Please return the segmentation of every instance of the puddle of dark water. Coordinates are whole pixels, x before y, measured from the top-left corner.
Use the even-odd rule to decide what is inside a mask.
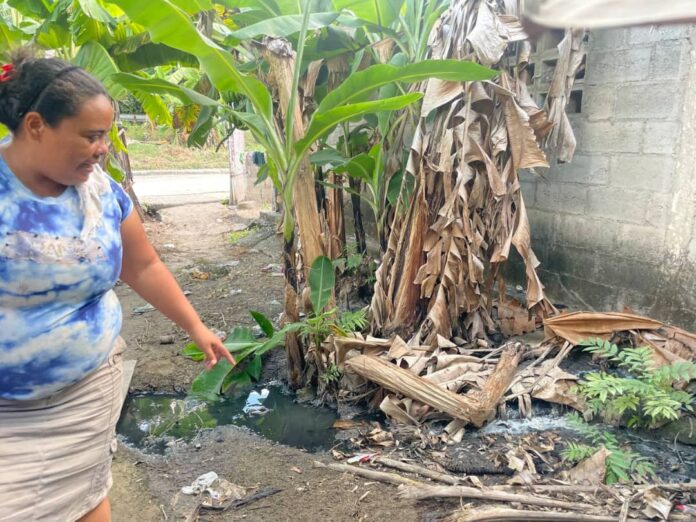
[[[226,425],[244,426],[266,438],[287,445],[314,451],[326,450],[335,444],[335,431],[332,427],[338,416],[333,410],[298,404],[278,387],[270,387],[263,390],[254,390],[250,395],[239,398],[228,398],[212,404],[178,396],[149,394],[131,396],[127,399],[117,427],[118,434],[125,442],[145,451],[161,453],[166,449],[168,441],[179,439],[190,441],[203,429]]]

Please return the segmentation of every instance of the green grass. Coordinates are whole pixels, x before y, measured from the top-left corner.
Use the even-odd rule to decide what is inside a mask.
[[[188,148],[185,143],[181,143],[174,129],[163,127],[153,127],[148,124],[125,124],[128,147],[131,165],[134,170],[168,170],[185,169],[224,168],[228,167],[227,149],[222,146],[218,152],[213,147],[197,148]]]
[[[256,232],[257,227],[252,227],[239,231],[235,231],[231,232],[229,237],[231,245],[235,245],[242,239]]]

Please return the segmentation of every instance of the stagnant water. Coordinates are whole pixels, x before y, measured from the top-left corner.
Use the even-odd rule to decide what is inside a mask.
[[[168,441],[179,439],[190,441],[203,429],[224,425],[233,425],[246,427],[266,438],[286,445],[316,451],[327,449],[335,444],[335,431],[332,427],[338,417],[334,410],[299,404],[279,387],[268,387],[255,390],[240,398],[227,398],[215,403],[208,403],[179,396],[153,394],[133,395],[127,399],[116,430],[123,441],[143,450],[161,453],[166,447]]]
[[[135,395],[128,398],[117,428],[120,438],[127,443],[148,452],[163,453],[169,441],[178,440],[190,441],[203,429],[226,425],[234,425],[248,428],[266,438],[287,445],[314,451],[326,450],[336,444],[334,424],[338,417],[335,410],[300,404],[280,387],[270,386],[254,390],[241,397],[224,399],[213,404],[179,396],[152,394]],[[688,480],[696,476],[696,446],[688,446],[650,432],[634,432],[627,430],[603,427],[616,435],[622,444],[629,443],[634,450],[653,462],[661,479],[671,482]],[[575,430],[570,426],[562,412],[544,403],[538,403],[535,409],[536,415],[531,419],[520,419],[513,407],[509,419],[495,420],[484,428],[480,433],[491,435],[520,436],[531,431],[553,431],[561,434],[564,439],[582,441]]]

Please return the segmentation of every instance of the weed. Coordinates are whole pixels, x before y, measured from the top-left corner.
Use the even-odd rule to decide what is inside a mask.
[[[610,453],[606,460],[606,483],[610,485],[619,482],[627,482],[632,479],[636,481],[642,481],[655,476],[654,465],[646,458],[626,447],[622,447],[614,435],[607,431],[602,431],[596,426],[586,423],[579,414],[573,413],[567,417],[570,423],[591,445],[572,442],[566,443],[566,447],[561,452],[562,458],[566,461],[576,463],[590,457],[600,449],[604,448]]]
[[[234,231],[230,233],[229,241],[231,245],[235,245],[241,240],[249,236],[253,233],[257,231],[257,227],[253,227],[253,226],[246,229],[238,231]]]
[[[683,411],[693,412],[692,405],[694,398],[690,393],[674,389],[673,385],[680,382],[687,382],[696,376],[696,364],[689,362],[678,362],[654,368],[651,349],[647,347],[629,348],[619,349],[616,345],[601,339],[590,339],[579,343],[589,352],[600,358],[616,364],[629,375],[623,377],[615,376],[604,371],[588,373],[577,386],[574,391],[584,398],[588,406],[588,414],[593,415],[601,414],[605,421],[616,423],[628,416],[627,423],[629,427],[639,426],[653,428],[670,421],[678,419]]]
[[[343,374],[342,370],[335,364],[331,363],[327,368],[325,372],[321,375],[321,379],[328,384],[339,381]]]

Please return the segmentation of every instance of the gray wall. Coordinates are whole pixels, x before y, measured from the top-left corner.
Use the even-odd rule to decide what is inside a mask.
[[[522,188],[531,221],[534,249],[542,264],[540,275],[552,298],[580,307],[601,310],[622,310],[625,304],[639,312],[688,328],[696,328],[696,236],[696,168],[696,59],[695,54],[696,26],[645,27],[594,32],[590,37],[581,113],[571,116],[578,143],[576,156],[571,164],[553,166],[542,178],[530,173],[522,173]],[[513,273],[519,275],[519,263],[512,263]]]

